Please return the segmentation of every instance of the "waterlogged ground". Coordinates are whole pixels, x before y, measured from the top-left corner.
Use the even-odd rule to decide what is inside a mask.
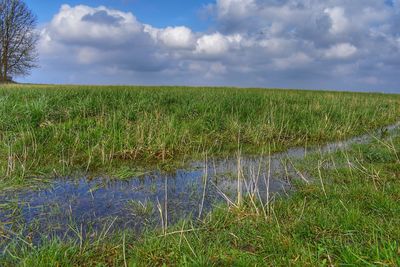
[[[310,153],[325,153],[347,148],[352,144],[369,142],[375,135],[390,135],[400,124],[396,124],[374,133],[339,142],[331,143],[319,148],[296,148],[269,156],[247,157],[236,157],[221,159],[207,159],[202,162],[195,162],[186,168],[167,173],[152,171],[142,176],[123,180],[104,178],[88,179],[84,177],[79,179],[73,177],[56,179],[43,189],[37,190],[25,189],[0,193],[0,229],[2,238],[11,239],[16,236],[26,236],[27,242],[40,242],[39,238],[45,235],[49,236],[86,238],[88,233],[92,235],[104,235],[115,230],[134,228],[139,232],[145,229],[175,223],[183,218],[199,218],[211,210],[213,206],[223,202],[234,203],[238,201],[237,197],[250,194],[266,202],[278,194],[287,194],[291,189],[291,182],[295,179],[305,182],[312,182],[312,178],[305,173],[300,173],[293,163]]]
[[[33,191],[28,189],[15,192],[8,192],[0,195],[0,221],[6,234],[11,235],[22,230],[25,235],[33,239],[46,233],[62,237],[74,236],[78,233],[84,235],[88,232],[114,231],[114,229],[135,228],[138,232],[147,227],[162,226],[162,219],[171,224],[176,223],[179,219],[191,217],[199,217],[210,211],[213,205],[228,200],[235,201],[238,188],[237,175],[237,164],[229,159],[210,163],[206,172],[204,165],[170,173],[153,172],[142,176],[124,180],[120,180],[105,178],[98,178],[90,180],[83,178],[78,180],[66,178],[57,179],[49,185],[46,189]],[[243,160],[242,175],[255,177],[256,173],[261,168],[260,173],[265,173],[265,167],[252,160]],[[270,193],[279,192],[290,189],[289,183],[282,181],[280,176],[270,179],[269,186]],[[240,187],[242,191],[250,190],[250,184],[255,182],[249,180]],[[265,191],[265,186],[261,186],[263,195]]]

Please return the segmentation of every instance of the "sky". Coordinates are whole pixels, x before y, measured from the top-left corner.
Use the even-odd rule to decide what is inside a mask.
[[[37,83],[163,85],[214,86],[318,89],[364,91],[375,91],[400,94],[400,0],[198,0],[194,1],[172,0],[50,0],[25,0],[26,4],[38,16],[38,31],[40,38],[38,43],[39,67],[26,77],[17,77],[17,81]]]

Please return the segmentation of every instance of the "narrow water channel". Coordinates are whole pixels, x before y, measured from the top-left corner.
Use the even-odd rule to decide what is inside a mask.
[[[293,148],[281,153],[274,154],[269,157],[235,157],[220,159],[212,159],[202,162],[194,162],[186,169],[181,169],[168,173],[156,171],[149,172],[144,176],[121,180],[102,178],[93,179],[65,177],[56,179],[47,187],[41,190],[35,190],[23,189],[11,192],[0,192],[0,231],[10,236],[20,234],[37,241],[43,235],[54,235],[62,238],[91,233],[101,233],[124,229],[134,229],[139,232],[148,227],[153,228],[161,225],[162,219],[172,224],[183,218],[198,218],[210,211],[215,205],[227,201],[235,202],[238,191],[242,194],[251,193],[257,194],[264,200],[277,194],[285,194],[292,189],[290,183],[291,179],[301,179],[290,162],[302,158],[308,153],[318,152],[325,153],[347,148],[352,144],[369,142],[372,138],[370,134],[343,141],[331,143],[317,148]],[[385,128],[390,133],[394,132],[400,125],[399,123]]]

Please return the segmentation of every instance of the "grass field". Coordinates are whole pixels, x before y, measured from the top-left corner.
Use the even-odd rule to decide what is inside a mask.
[[[172,227],[165,234],[160,230],[149,232],[140,237],[127,231],[104,238],[100,237],[90,241],[63,241],[44,237],[42,246],[34,247],[18,239],[10,243],[2,260],[4,266],[200,266],[371,266],[400,266],[400,260],[400,165],[400,136],[393,139],[376,141],[370,144],[355,146],[349,151],[321,156],[312,154],[301,163],[301,170],[320,178],[313,184],[298,184],[295,191],[289,197],[278,199],[263,208],[247,200],[241,206],[220,207],[206,217],[203,222],[185,221]]]
[[[137,169],[150,166],[165,168],[179,164],[185,158],[193,159],[200,158],[205,152],[210,155],[232,154],[238,150],[238,144],[244,154],[257,154],[270,148],[277,151],[293,146],[305,146],[353,136],[395,122],[400,115],[400,95],[369,94],[333,92],[216,88],[138,87],[48,86],[42,85],[11,85],[0,88],[0,155],[0,174],[3,187],[29,183],[30,180],[56,175],[63,176],[76,172],[107,175],[120,177],[134,174]]]
[[[267,151],[279,151],[292,146],[311,146],[366,133],[376,129],[382,129],[380,134],[371,143],[354,145],[348,150],[327,154],[311,154],[295,163],[299,171],[312,177],[310,184],[295,182],[295,191],[267,203],[245,196],[240,203],[218,206],[201,220],[188,219],[164,229],[151,229],[140,235],[128,229],[102,235],[90,234],[91,238],[85,239],[77,232],[77,238],[63,239],[44,236],[39,245],[17,232],[10,238],[0,226],[0,247],[5,248],[0,257],[0,266],[285,266],[400,266],[400,140],[400,133],[387,137],[384,126],[397,122],[400,117],[400,95],[282,90],[214,88],[52,86],[36,85],[11,85],[0,88],[0,190],[36,185],[38,180],[77,173],[100,174],[122,178],[144,168],[173,168],[188,160],[202,158],[204,154],[217,156],[234,154],[240,149],[243,154],[260,154]]]

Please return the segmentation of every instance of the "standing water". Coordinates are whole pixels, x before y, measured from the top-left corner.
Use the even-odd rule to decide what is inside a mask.
[[[238,195],[247,194],[256,194],[260,200],[265,201],[277,194],[285,193],[291,189],[290,180],[297,177],[307,180],[304,176],[297,172],[291,163],[291,159],[301,159],[308,153],[317,152],[326,153],[348,148],[352,144],[369,142],[372,136],[366,135],[345,141],[331,143],[319,148],[308,149],[302,148],[294,148],[282,153],[273,154],[269,157],[251,157],[212,159],[205,162],[194,162],[186,169],[179,169],[172,173],[165,173],[158,171],[150,172],[144,176],[121,180],[98,178],[89,180],[84,177],[79,179],[63,178],[55,179],[49,186],[42,190],[35,190],[25,189],[0,193],[0,231],[11,237],[18,234],[22,234],[36,240],[44,234],[65,237],[80,235],[84,236],[88,233],[106,233],[118,229],[133,229],[139,232],[148,227],[160,226],[162,221],[172,224],[184,218],[199,218],[221,202],[235,203]],[[394,131],[400,124],[387,127],[389,133]]]

